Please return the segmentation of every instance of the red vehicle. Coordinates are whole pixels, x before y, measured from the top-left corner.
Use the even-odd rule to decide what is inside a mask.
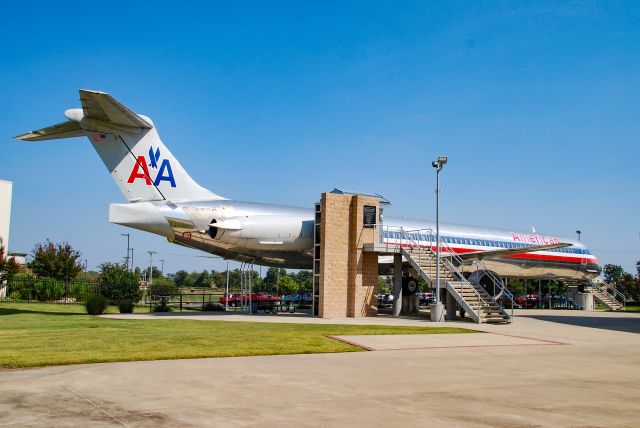
[[[219,301],[223,304],[227,301],[229,306],[239,306],[242,304],[248,305],[250,301],[253,302],[258,302],[259,304],[266,303],[275,303],[280,301],[280,297],[269,294],[264,292],[258,293],[252,293],[250,297],[248,293],[238,294],[230,294],[226,296],[221,297]]]
[[[240,299],[240,295],[238,294],[228,294],[230,295],[225,295],[218,300],[223,304],[228,303],[228,306],[238,306]]]
[[[529,309],[529,308],[533,308],[538,306],[538,294],[528,294],[528,295],[518,297],[518,298],[514,299],[517,304],[522,308]]]

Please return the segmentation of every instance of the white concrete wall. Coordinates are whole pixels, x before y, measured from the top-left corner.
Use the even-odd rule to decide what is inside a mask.
[[[9,242],[10,220],[11,209],[12,189],[12,182],[0,180],[0,245],[5,247],[6,252],[9,250]]]
[[[12,182],[0,180],[0,246],[4,247],[7,255],[9,251],[10,216],[11,212],[12,186]],[[0,297],[6,297],[6,284],[0,284]]]

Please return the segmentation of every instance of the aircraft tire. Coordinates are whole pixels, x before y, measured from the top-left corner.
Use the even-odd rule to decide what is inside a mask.
[[[411,277],[407,277],[409,278],[403,278],[403,295],[409,296],[410,295],[414,295],[420,291],[419,285],[417,280]]]

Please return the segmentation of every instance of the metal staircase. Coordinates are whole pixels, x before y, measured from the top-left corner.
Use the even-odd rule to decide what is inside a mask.
[[[480,284],[473,284],[467,280],[457,266],[462,266],[462,261],[448,245],[441,240],[441,251],[440,266],[437,266],[436,254],[431,245],[420,245],[415,238],[425,233],[434,238],[435,234],[432,230],[408,231],[400,228],[403,237],[401,247],[401,253],[409,262],[412,268],[426,281],[435,286],[436,270],[440,270],[441,288],[445,288],[470,317],[477,323],[508,323],[512,321],[512,316],[496,300],[503,297],[510,299],[513,307],[513,300],[512,296],[499,279],[491,274],[494,283],[499,292],[495,297],[490,295]]]
[[[594,297],[602,304],[611,310],[615,311],[620,310],[624,310],[626,303],[626,297],[612,285],[605,284],[599,285],[591,282],[585,289],[592,293]]]

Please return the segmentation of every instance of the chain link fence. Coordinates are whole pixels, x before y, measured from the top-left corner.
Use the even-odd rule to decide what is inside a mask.
[[[80,280],[64,281],[52,278],[16,278],[10,280],[4,285],[5,289],[5,293],[0,293],[0,301],[32,302],[53,303],[80,303],[85,302],[92,296],[100,293],[100,286],[98,282]]]

